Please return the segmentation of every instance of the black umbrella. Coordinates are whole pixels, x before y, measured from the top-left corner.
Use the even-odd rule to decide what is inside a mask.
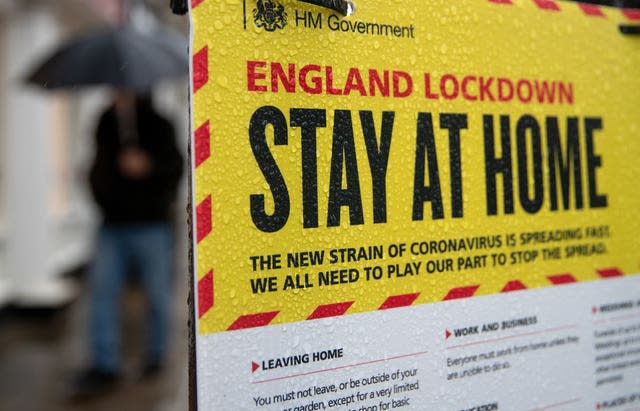
[[[118,27],[105,28],[76,39],[61,47],[42,63],[38,67],[27,79],[28,82],[50,89],[63,88],[74,88],[80,86],[104,85],[141,91],[147,91],[158,82],[166,79],[184,76],[189,73],[189,63],[186,39],[166,29],[159,29],[148,34],[144,34],[127,25]]]

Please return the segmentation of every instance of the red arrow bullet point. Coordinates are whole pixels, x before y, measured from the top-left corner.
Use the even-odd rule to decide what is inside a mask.
[[[445,338],[447,341],[452,334],[447,328],[445,331]]]
[[[592,313],[595,314],[597,313],[597,307],[593,306],[592,309]]]
[[[252,361],[252,373],[253,373],[260,368],[259,364],[256,363]]]

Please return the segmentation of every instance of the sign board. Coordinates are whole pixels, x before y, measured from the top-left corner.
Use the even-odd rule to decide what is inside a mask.
[[[639,20],[640,12],[549,0],[357,1],[357,11],[349,18],[300,0],[193,0],[191,9],[193,69],[192,97],[196,355],[197,404],[200,410],[257,410],[544,410],[638,409],[640,405],[640,279],[638,196],[640,145],[640,38],[621,34],[617,25]]]

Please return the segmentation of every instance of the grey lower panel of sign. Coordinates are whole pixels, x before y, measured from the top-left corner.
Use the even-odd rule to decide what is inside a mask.
[[[632,409],[640,405],[640,311],[640,277],[632,277],[490,296],[396,309],[382,313],[377,312],[209,335],[199,337],[200,361],[198,365],[199,409],[286,410],[381,410],[394,409],[419,410],[432,409],[458,411],[501,410],[547,410]]]

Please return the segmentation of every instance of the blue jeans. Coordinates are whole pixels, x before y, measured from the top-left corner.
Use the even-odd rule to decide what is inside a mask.
[[[90,272],[90,339],[92,359],[92,366],[105,371],[118,372],[120,367],[120,301],[121,293],[127,274],[132,263],[137,267],[148,303],[147,320],[147,361],[160,361],[165,353],[168,334],[168,322],[171,291],[172,251],[172,236],[170,226],[164,222],[135,225],[106,225],[101,228],[98,235],[97,254]]]

